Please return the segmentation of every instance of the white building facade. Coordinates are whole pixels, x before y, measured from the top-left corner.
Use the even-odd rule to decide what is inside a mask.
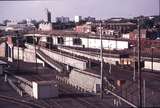
[[[99,49],[101,48],[100,39],[97,37],[91,37],[93,38],[85,37],[81,37],[65,36],[66,37],[60,36],[52,36],[52,38],[53,42],[51,42],[55,45],[69,46],[74,47],[79,47],[90,48]],[[106,49],[115,50],[113,49],[119,50],[128,49],[129,47],[129,41],[127,40],[121,40],[111,39],[103,38],[102,42],[103,44],[103,48]],[[45,43],[47,40],[43,38],[47,38],[45,37],[44,37],[40,39],[40,41]]]
[[[39,24],[39,30],[46,31],[51,31],[52,29],[52,24],[50,23],[43,23]]]
[[[77,23],[81,21],[82,20],[82,16],[75,16],[74,21]]]

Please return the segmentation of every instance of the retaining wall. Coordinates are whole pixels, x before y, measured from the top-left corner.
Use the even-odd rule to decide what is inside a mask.
[[[80,71],[76,69],[73,69],[70,74],[69,77],[69,83],[73,85],[78,86],[90,92],[92,92],[96,93],[100,91],[100,86],[101,82],[100,77],[101,76],[97,75],[84,71]]]

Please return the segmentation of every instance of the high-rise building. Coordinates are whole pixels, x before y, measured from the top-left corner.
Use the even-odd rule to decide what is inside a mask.
[[[96,18],[88,16],[89,17],[84,18],[84,21],[91,22],[95,22]]]
[[[75,16],[75,19],[74,19],[76,23],[81,21],[82,20],[82,16]]]
[[[51,12],[47,9],[46,13],[47,15],[47,22],[50,23],[51,23]]]
[[[69,21],[69,17],[65,17],[61,16],[63,17],[56,17],[56,22],[61,23],[68,23]]]

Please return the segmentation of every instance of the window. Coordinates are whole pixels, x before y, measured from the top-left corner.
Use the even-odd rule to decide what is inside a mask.
[[[11,57],[11,52],[12,54],[11,49],[8,45],[8,57]]]
[[[73,45],[81,45],[82,43],[81,39],[79,38],[74,38],[73,41]]]
[[[58,37],[58,44],[64,44],[64,40],[63,37]]]

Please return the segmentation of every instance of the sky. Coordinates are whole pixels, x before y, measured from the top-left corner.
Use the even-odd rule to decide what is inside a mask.
[[[105,19],[113,17],[122,17],[129,18],[142,15],[147,16],[154,15],[158,15],[159,11],[159,0],[51,0],[45,1],[47,0],[35,1],[25,1],[21,0],[17,1],[4,1],[0,0],[0,22],[1,22],[6,19],[10,19],[16,21],[24,19],[34,19],[39,20],[44,19],[46,18],[45,13],[45,8],[47,8],[51,11],[52,15],[52,21],[54,21],[55,17],[60,16],[66,16],[71,18],[69,19],[74,19],[74,16],[77,15],[84,17],[87,16],[92,16],[97,18],[98,19]]]

